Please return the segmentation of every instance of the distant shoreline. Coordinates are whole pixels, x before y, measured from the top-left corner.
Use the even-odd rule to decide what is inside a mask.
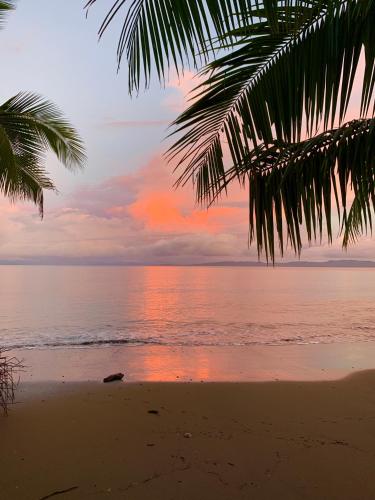
[[[189,263],[137,262],[118,262],[92,261],[84,259],[79,261],[75,260],[71,261],[52,260],[47,262],[26,260],[22,261],[17,260],[13,261],[4,260],[0,260],[0,266],[19,266],[68,267],[199,267],[240,267],[263,268],[345,268],[375,268],[375,261],[367,260],[360,260],[348,259],[320,261],[295,261],[268,263],[261,261],[219,261],[211,262]]]
[[[326,261],[318,262],[310,261],[295,261],[274,263],[274,267],[290,267],[296,268],[301,267],[305,268],[308,267],[319,267],[338,268],[336,267],[345,268],[345,267],[352,268],[357,268],[361,267],[366,268],[371,268],[375,267],[375,261],[339,260],[330,260]],[[202,266],[209,267],[273,267],[271,263],[268,264],[264,262],[245,262],[247,261],[235,262],[225,261],[223,262],[219,262],[200,264],[194,264],[191,266],[198,267]]]

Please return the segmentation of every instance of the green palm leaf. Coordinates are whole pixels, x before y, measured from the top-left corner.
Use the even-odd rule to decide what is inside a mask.
[[[37,155],[43,155],[48,148],[52,150],[63,164],[68,167],[80,166],[84,163],[85,157],[83,142],[73,127],[64,118],[61,112],[55,105],[39,96],[31,93],[19,93],[0,106],[0,125],[5,131],[11,140],[17,141],[17,148],[23,151]]]
[[[100,38],[111,24],[115,17],[122,14],[124,18],[117,49],[118,65],[125,54],[129,65],[129,87],[130,91],[139,89],[141,79],[144,78],[147,87],[153,67],[156,71],[159,79],[163,81],[170,66],[174,66],[179,74],[185,65],[191,63],[197,66],[207,61],[209,53],[212,49],[214,41],[235,29],[241,23],[249,23],[251,18],[242,14],[248,11],[252,3],[248,0],[142,0],[115,0],[99,30]],[[84,7],[88,9],[98,2],[98,0],[89,0]],[[267,0],[266,4],[274,3]]]
[[[43,189],[54,189],[54,185],[47,175],[44,165],[45,155],[49,150],[55,153],[59,160],[68,168],[82,167],[85,160],[84,146],[78,134],[64,118],[61,112],[51,103],[34,94],[28,93],[19,93],[0,106],[0,189],[4,194],[12,199],[28,199],[39,205],[41,213],[43,213]]]
[[[14,10],[15,6],[15,1],[7,0],[0,0],[0,28],[3,26],[7,15],[9,11]]]
[[[375,3],[371,0],[358,2],[349,0],[316,5],[301,14],[297,13],[292,24],[279,14],[278,30],[262,17],[250,27],[238,31],[243,36],[239,43],[239,47],[208,65],[203,72],[205,80],[196,90],[196,100],[175,122],[178,134],[182,135],[169,151],[170,157],[179,159],[178,164],[183,170],[176,184],[184,183],[189,179],[197,176],[208,185],[214,185],[215,179],[221,177],[225,171],[223,156],[223,142],[228,146],[233,164],[240,163],[244,156],[259,142],[271,143],[274,138],[286,142],[300,141],[303,128],[311,136],[321,123],[324,128],[332,127],[336,117],[341,122],[345,117],[362,49],[366,53],[361,116],[367,113],[370,105],[375,78],[375,34],[372,27],[375,23]]]
[[[259,254],[264,251],[267,258],[275,259],[275,241],[283,254],[285,238],[299,255],[302,247],[301,227],[306,228],[308,242],[323,235],[324,224],[330,241],[332,241],[332,199],[340,219],[344,248],[366,230],[372,230],[372,216],[375,205],[375,119],[364,119],[352,121],[295,144],[276,142],[271,145],[260,145],[252,151],[242,163],[228,170],[215,186],[215,193],[211,187],[206,192],[209,201],[213,203],[233,180],[239,178],[243,184],[249,182],[250,232],[250,242],[256,240]],[[353,198],[351,205],[347,206],[349,193]]]
[[[44,190],[54,190],[55,187],[43,168],[39,164],[35,157],[24,155],[15,155],[14,159],[14,163],[10,169],[1,169],[0,184],[0,189],[5,195],[13,201],[20,200],[32,201],[39,206],[40,214],[43,215]]]

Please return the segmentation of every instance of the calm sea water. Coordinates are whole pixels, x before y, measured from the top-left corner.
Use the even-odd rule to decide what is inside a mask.
[[[0,345],[11,348],[103,346],[125,344],[198,345],[236,345],[346,342],[375,340],[375,269],[280,268],[150,267],[43,267],[1,266],[0,271]]]

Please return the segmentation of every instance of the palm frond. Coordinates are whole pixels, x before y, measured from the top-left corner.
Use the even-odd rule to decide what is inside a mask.
[[[368,230],[372,231],[372,218],[375,205],[375,119],[361,119],[351,121],[339,127],[321,133],[312,138],[293,144],[276,142],[271,145],[258,145],[240,165],[228,170],[227,175],[205,192],[207,200],[212,203],[224,192],[229,183],[238,178],[244,184],[248,182],[249,198],[250,243],[255,240],[259,254],[264,251],[268,259],[275,260],[275,242],[278,241],[281,254],[285,251],[285,238],[297,254],[301,252],[302,245],[301,226],[305,227],[309,243],[318,237],[321,239],[325,230],[330,242],[332,241],[332,205],[336,208],[340,224],[344,247],[356,240],[359,235]],[[352,204],[348,207],[348,197],[353,197]]]
[[[43,214],[43,189],[55,189],[53,184],[45,170],[44,162],[46,153],[50,150],[55,153],[59,160],[68,168],[82,167],[85,160],[84,146],[78,134],[64,118],[61,113],[54,105],[38,96],[30,93],[19,93],[0,106],[0,189],[4,195],[13,200],[20,199],[30,200],[39,206],[41,214]]]
[[[280,1],[276,20],[272,26],[265,12],[259,10],[259,18],[249,27],[237,29],[239,40],[233,51],[208,64],[202,75],[207,79],[195,90],[195,101],[175,122],[176,133],[182,135],[168,152],[169,158],[178,158],[178,167],[183,169],[176,185],[182,184],[192,178],[205,188],[224,176],[223,143],[228,144],[233,165],[239,163],[257,143],[271,143],[275,139],[286,142],[295,142],[300,140],[304,124],[310,136],[315,133],[320,123],[326,128],[332,127],[337,118],[341,124],[345,117],[361,53],[364,49],[366,60],[363,85],[361,117],[366,115],[373,97],[375,73],[375,4],[373,0],[349,0],[331,1],[315,3],[306,2],[306,8],[297,10],[294,16],[286,18]]]
[[[5,22],[7,16],[9,12],[15,9],[15,1],[13,0],[0,0],[0,28],[2,28]]]
[[[43,217],[44,207],[44,190],[55,190],[56,188],[46,172],[44,167],[40,166],[39,159],[31,155],[14,155],[14,164],[12,169],[0,169],[0,190],[13,202],[20,200],[31,201],[37,205],[41,216]]]
[[[209,51],[213,49],[213,43],[225,35],[231,39],[229,33],[240,25],[246,24],[252,20],[247,14],[251,8],[255,9],[256,2],[248,0],[140,0],[115,0],[98,31],[101,38],[117,16],[123,15],[123,22],[117,49],[118,66],[120,64],[125,53],[129,67],[129,91],[138,90],[143,77],[147,87],[153,67],[156,71],[159,79],[163,81],[170,66],[174,66],[178,74],[182,72],[184,67],[190,63],[196,67],[207,61]],[[98,2],[98,0],[89,0],[84,8],[88,9]],[[264,0],[267,5],[273,6],[274,0]]]
[[[0,125],[17,148],[20,151],[37,155],[42,155],[49,149],[53,151],[61,162],[68,168],[81,167],[85,161],[85,155],[83,142],[76,131],[63,116],[60,110],[53,104],[34,94],[21,92],[0,106]]]

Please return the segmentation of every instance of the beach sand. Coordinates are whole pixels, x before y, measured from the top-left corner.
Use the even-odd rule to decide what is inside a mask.
[[[320,500],[375,499],[375,371],[365,371],[338,381],[297,382],[207,383],[56,383],[51,384],[25,383],[18,394],[19,404],[12,407],[9,417],[0,417],[0,499],[5,500],[39,500],[58,491],[71,490],[49,498],[64,499],[158,499],[162,500],[303,499]]]

